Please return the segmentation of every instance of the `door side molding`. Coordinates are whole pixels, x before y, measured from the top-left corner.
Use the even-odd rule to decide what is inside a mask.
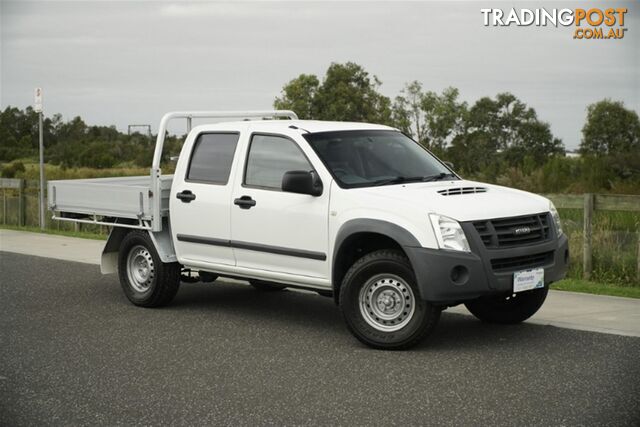
[[[300,249],[296,249],[277,246],[259,244],[247,242],[202,237],[182,234],[177,234],[177,240],[185,242],[196,243],[217,246],[229,247],[233,248],[289,256],[294,257],[310,259],[321,261],[326,261],[327,257],[326,253]]]

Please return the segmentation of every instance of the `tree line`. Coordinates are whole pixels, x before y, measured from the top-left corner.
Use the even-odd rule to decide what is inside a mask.
[[[500,183],[539,192],[562,191],[582,192],[589,191],[611,191],[623,193],[640,193],[640,123],[637,112],[625,108],[622,102],[606,99],[588,106],[579,150],[580,158],[566,157],[563,142],[552,134],[549,123],[540,120],[535,110],[509,92],[500,93],[493,97],[482,97],[471,105],[461,100],[458,89],[449,86],[440,93],[426,91],[419,81],[408,82],[394,100],[380,93],[381,81],[356,63],[331,63],[322,79],[310,74],[302,74],[285,84],[280,95],[274,101],[274,107],[280,109],[293,109],[303,119],[334,120],[381,123],[398,128],[440,157],[453,163],[456,170],[468,178]]]
[[[67,168],[86,167],[100,169],[107,169],[115,167],[150,167],[152,161],[154,142],[148,135],[137,132],[130,134],[119,132],[115,126],[103,126],[87,125],[81,117],[77,116],[65,122],[60,114],[55,114],[51,117],[43,117],[43,134],[45,146],[45,162]],[[30,106],[23,110],[10,106],[0,112],[0,162],[11,163],[3,166],[3,176],[14,175],[24,168],[19,165],[23,162],[37,161],[38,153],[38,114]],[[182,142],[182,137],[168,136],[165,143],[168,148],[165,153],[179,152]]]
[[[301,74],[284,85],[280,95],[273,101],[276,109],[292,109],[303,119],[352,121],[388,124],[404,132],[443,159],[453,163],[455,170],[467,178],[493,182],[539,192],[597,192],[640,193],[640,121],[636,112],[625,108],[622,102],[606,99],[587,106],[578,158],[566,157],[563,142],[552,134],[549,124],[539,119],[535,110],[509,92],[479,99],[472,104],[462,101],[458,89],[450,87],[439,93],[426,90],[419,81],[409,82],[393,100],[380,92],[381,81],[356,63],[331,63],[322,79],[313,74]],[[149,167],[152,159],[153,143],[147,135],[122,133],[113,126],[88,126],[80,116],[64,121],[60,114],[43,119],[46,161],[67,168],[85,167],[102,169],[117,167]],[[3,177],[19,176],[21,172],[20,162],[36,161],[38,150],[38,116],[32,108],[21,109],[9,106],[0,112],[0,160]],[[167,138],[165,153],[174,155],[179,152],[184,136],[171,136]]]

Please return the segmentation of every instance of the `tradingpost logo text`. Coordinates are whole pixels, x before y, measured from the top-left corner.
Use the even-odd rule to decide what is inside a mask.
[[[584,9],[580,8],[572,9],[552,9],[548,10],[544,8],[530,9],[515,9],[505,10],[494,8],[482,8],[481,12],[484,26],[504,27],[515,26],[531,26],[544,27],[551,26],[556,27],[560,26],[567,27],[574,26],[573,39],[622,39],[627,30],[624,26],[627,8],[610,8],[604,9],[596,8]]]

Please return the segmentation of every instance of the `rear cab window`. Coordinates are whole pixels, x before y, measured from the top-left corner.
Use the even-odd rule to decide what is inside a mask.
[[[185,180],[188,182],[195,182],[222,185],[227,185],[234,157],[240,134],[237,132],[207,132],[199,135],[194,144],[188,166]]]

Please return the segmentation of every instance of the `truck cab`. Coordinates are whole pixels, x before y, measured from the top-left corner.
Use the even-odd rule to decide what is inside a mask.
[[[149,307],[170,303],[182,280],[213,281],[220,276],[244,279],[260,291],[282,290],[287,287],[312,290],[335,299],[351,332],[363,343],[379,349],[407,349],[424,339],[434,328],[443,309],[462,303],[480,320],[497,323],[519,323],[533,315],[544,302],[549,284],[564,277],[568,263],[568,245],[554,204],[544,197],[510,188],[464,180],[430,152],[395,128],[373,124],[276,119],[209,124],[194,127],[185,139],[170,185],[160,179],[159,167],[155,179],[163,184],[169,199],[155,210],[164,224],[137,229],[133,220],[114,221],[131,228],[115,227],[105,248],[105,259],[116,263],[123,289],[133,304]]]

